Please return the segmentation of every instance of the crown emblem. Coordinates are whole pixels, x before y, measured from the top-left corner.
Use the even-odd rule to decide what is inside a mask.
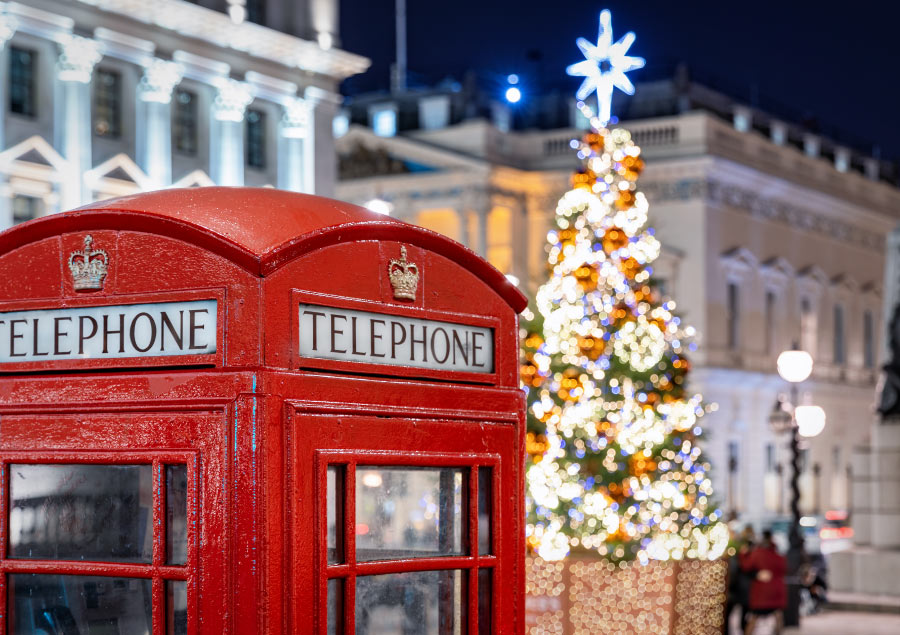
[[[90,234],[84,237],[84,250],[72,252],[68,260],[68,266],[73,278],[73,286],[76,291],[102,289],[103,281],[106,276],[109,258],[106,252],[100,249],[92,249],[93,239]]]
[[[407,261],[407,252],[405,246],[401,246],[401,259],[391,259],[388,269],[389,278],[393,289],[394,299],[400,299],[415,300],[419,276],[418,268],[416,264]]]

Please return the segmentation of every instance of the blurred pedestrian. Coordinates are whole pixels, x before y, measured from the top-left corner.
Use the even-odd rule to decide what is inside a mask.
[[[801,579],[804,587],[809,595],[811,604],[810,613],[818,613],[827,602],[827,565],[825,560],[821,553],[817,553],[811,557],[801,570]]]
[[[740,558],[748,554],[754,548],[755,536],[752,525],[746,525],[741,533],[734,538],[731,545],[734,550],[733,554],[729,559],[729,578],[724,630],[725,635],[731,635],[731,614],[738,608],[740,612],[740,628],[739,633],[743,633],[747,623],[749,607],[749,594],[752,577],[750,573],[743,571],[740,565]]]
[[[751,550],[739,558],[741,570],[751,575],[752,579],[749,592],[749,617],[744,631],[745,635],[752,635],[757,622],[764,616],[774,615],[776,623],[775,635],[781,635],[783,626],[783,611],[787,603],[787,590],[785,580],[787,565],[785,557],[778,553],[772,537],[772,531],[763,531],[762,541]]]

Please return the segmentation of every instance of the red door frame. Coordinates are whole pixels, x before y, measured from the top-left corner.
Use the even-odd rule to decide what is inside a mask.
[[[340,577],[344,579],[343,632],[353,634],[355,625],[354,586],[355,576],[419,571],[459,569],[467,573],[467,633],[478,634],[478,569],[492,569],[491,633],[514,633],[519,619],[514,594],[503,594],[500,589],[517,585],[519,555],[508,551],[520,546],[517,534],[520,526],[519,474],[521,466],[517,456],[519,427],[509,421],[492,421],[490,412],[479,422],[441,417],[414,420],[392,413],[389,417],[341,412],[329,416],[321,413],[325,406],[321,403],[314,414],[300,410],[290,414],[289,428],[293,437],[290,446],[294,468],[288,492],[288,503],[292,508],[292,549],[297,563],[307,561],[306,550],[312,547],[314,559],[311,570],[294,569],[295,587],[310,585],[319,617],[313,632],[323,635],[327,632],[327,580]],[[459,467],[468,469],[467,512],[469,552],[465,555],[355,562],[355,469],[357,465],[371,465],[425,467]],[[343,563],[328,565],[327,560],[327,538],[326,471],[329,464],[344,464]],[[478,554],[478,470],[479,466],[492,467],[491,518],[491,554]],[[338,431],[338,418],[352,426],[405,430],[416,429],[427,431],[429,442],[409,445],[402,435],[374,437]],[[294,594],[290,610],[295,632],[304,632],[302,622],[305,593]],[[309,464],[313,468],[305,475],[303,466]],[[313,523],[303,520],[306,514],[314,518]],[[482,441],[476,445],[471,440],[476,436]],[[482,447],[482,452],[472,452],[473,447]],[[306,534],[307,528],[313,539],[309,540]]]

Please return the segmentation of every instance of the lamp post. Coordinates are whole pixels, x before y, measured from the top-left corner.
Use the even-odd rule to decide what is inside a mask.
[[[810,376],[814,363],[808,352],[798,350],[795,345],[794,349],[782,352],[777,359],[777,370],[782,379],[790,383],[791,389],[789,403],[779,398],[769,419],[770,425],[776,433],[790,432],[791,464],[790,489],[791,522],[789,532],[789,548],[787,554],[787,570],[788,602],[784,615],[784,626],[799,626],[800,587],[799,572],[805,558],[800,522],[801,518],[799,505],[800,437],[815,437],[825,428],[825,413],[822,408],[812,405],[799,405],[798,385]]]

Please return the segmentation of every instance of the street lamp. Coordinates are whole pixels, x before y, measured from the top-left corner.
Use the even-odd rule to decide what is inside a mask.
[[[809,353],[795,348],[781,353],[777,360],[777,370],[782,379],[790,383],[791,390],[789,403],[780,396],[768,420],[775,433],[790,432],[791,464],[792,469],[790,481],[791,498],[790,505],[792,518],[789,533],[789,548],[787,553],[788,585],[788,604],[784,614],[784,626],[799,626],[800,587],[799,572],[805,558],[800,522],[801,518],[799,506],[800,437],[813,437],[821,433],[825,425],[825,412],[821,407],[812,405],[799,405],[798,385],[810,376],[813,366],[813,360]]]

